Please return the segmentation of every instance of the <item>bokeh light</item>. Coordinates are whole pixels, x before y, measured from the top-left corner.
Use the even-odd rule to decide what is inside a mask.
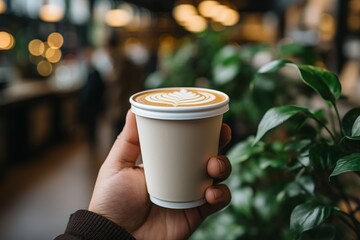
[[[15,44],[15,40],[12,34],[2,31],[0,33],[0,50],[9,50],[13,48]]]
[[[34,56],[39,56],[43,54],[45,50],[45,46],[43,42],[41,40],[37,39],[33,39],[33,40],[29,42],[28,47],[29,52]]]
[[[7,9],[7,6],[4,0],[0,0],[0,14],[4,13]]]
[[[59,33],[58,32],[54,32],[52,33],[48,36],[47,41],[49,45],[51,48],[55,48],[57,49],[61,47],[62,47],[62,46],[64,42],[63,36]]]
[[[180,24],[188,22],[190,17],[195,16],[197,15],[197,11],[195,7],[193,5],[189,4],[180,4],[176,6],[175,7],[173,11],[173,15],[177,22],[181,23]]]
[[[62,52],[58,49],[50,48],[48,48],[45,54],[46,59],[51,63],[56,63],[60,61],[62,56]]]
[[[113,10],[108,11],[105,16],[105,21],[109,26],[114,27],[121,27],[125,26],[130,23],[132,15],[126,10],[124,9],[111,9]]]
[[[218,14],[217,11],[217,6],[220,4],[216,1],[212,0],[207,0],[200,2],[200,3],[198,7],[200,14],[206,17],[210,18],[216,16]]]
[[[51,63],[50,64],[47,60],[43,60],[39,62],[37,66],[37,70],[39,74],[40,75],[44,77],[48,77],[52,72],[53,69]]]
[[[45,4],[47,5],[43,5],[41,9],[40,8],[39,16],[43,21],[50,22],[57,22],[63,19],[64,15],[64,11],[61,6],[56,5],[52,4]]]

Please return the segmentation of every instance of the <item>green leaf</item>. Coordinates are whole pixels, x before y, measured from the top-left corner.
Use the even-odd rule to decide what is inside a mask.
[[[340,98],[341,94],[341,85],[339,80],[337,76],[333,73],[322,68],[308,65],[304,65],[298,66],[294,64],[289,64],[298,68],[300,72],[302,80],[320,94],[323,99],[334,103],[336,100]]]
[[[344,116],[342,120],[342,129],[345,135],[345,136],[352,137],[360,136],[360,108],[354,108],[350,110],[349,110]]]
[[[312,166],[314,166],[315,170],[321,172],[325,171],[329,173],[334,170],[337,161],[340,156],[341,152],[340,153],[339,149],[334,146],[330,146],[325,143],[320,143],[313,146],[312,147],[309,152],[309,156]]]
[[[231,205],[233,206],[237,213],[250,217],[252,213],[252,207],[254,195],[254,190],[250,187],[243,187],[232,191],[232,198]]]
[[[237,75],[239,72],[241,68],[241,62],[238,55],[238,48],[229,44],[218,51],[218,53],[214,56],[213,69],[213,74],[214,82],[219,85],[222,85],[232,81]]]
[[[226,154],[232,164],[237,164],[245,161],[249,159],[252,155],[256,153],[261,152],[264,150],[264,145],[263,143],[259,143],[253,146],[252,147],[252,143],[254,138],[255,137],[251,136],[249,138],[244,141],[238,143],[231,148]]]
[[[334,103],[338,99],[340,98],[341,94],[341,85],[339,80],[337,76],[333,73],[322,68],[309,65],[297,65],[289,61],[283,60],[275,60],[265,65],[257,71],[259,74],[270,73],[275,72],[282,68],[286,66],[290,66],[296,68],[299,72],[299,74],[303,82],[315,90],[323,99]]]
[[[289,63],[293,63],[292,62],[285,60],[275,60],[271,62],[267,64],[266,64],[259,69],[258,72],[260,74],[271,73],[276,72],[285,66]]]
[[[253,143],[254,144],[260,140],[268,131],[280,125],[292,117],[296,115],[303,114],[306,116],[312,115],[311,114],[308,110],[308,109],[296,106],[279,106],[270,109],[267,111],[259,123],[257,133],[255,139]]]
[[[260,165],[259,165],[261,169],[274,168],[282,168],[287,165],[287,162],[280,159],[275,158],[263,157],[262,159],[261,157]]]
[[[354,171],[360,171],[360,153],[356,153],[348,155],[347,155],[343,157],[338,160],[334,170],[333,171],[330,175],[330,177],[339,175],[340,174],[347,172]]]
[[[291,214],[290,223],[290,227],[294,234],[298,237],[304,232],[314,228],[320,225],[329,218],[333,211],[333,209],[331,206],[323,204],[319,202],[311,200],[311,201],[306,202],[295,207]]]
[[[288,183],[284,189],[283,191],[284,193],[283,194],[290,198],[296,197],[296,196],[305,194],[312,193],[314,192],[315,186],[314,182],[311,177],[307,176],[303,176],[293,181]]]
[[[357,137],[359,136],[360,138],[360,116],[358,116],[356,120],[354,122],[352,129],[351,136],[353,137]]]

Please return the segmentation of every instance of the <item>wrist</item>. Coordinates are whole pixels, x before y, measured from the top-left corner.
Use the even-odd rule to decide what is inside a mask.
[[[97,213],[91,211],[85,210],[79,210],[72,214],[70,218],[69,223],[66,229],[65,234],[69,234],[80,235],[82,239],[122,239],[127,240],[136,239],[132,235],[123,228],[114,222],[107,218]]]

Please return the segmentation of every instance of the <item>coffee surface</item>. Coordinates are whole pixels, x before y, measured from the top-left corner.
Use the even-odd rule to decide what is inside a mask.
[[[151,91],[144,92],[134,96],[133,100],[136,102],[148,105],[155,106],[178,107],[203,106],[206,106],[226,101],[226,96],[222,94],[217,92],[204,89],[184,88],[173,88],[171,89],[158,89]]]

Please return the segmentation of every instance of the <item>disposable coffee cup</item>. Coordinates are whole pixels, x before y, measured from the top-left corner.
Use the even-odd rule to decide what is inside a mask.
[[[145,91],[134,94],[130,99],[132,113],[136,114],[136,119],[147,188],[151,201],[159,206],[176,209],[183,209],[196,207],[205,203],[205,189],[212,185],[212,180],[207,174],[207,163],[209,158],[218,154],[220,132],[224,113],[228,111],[229,96],[221,92],[204,88],[194,88],[182,87],[180,88],[162,88]]]

